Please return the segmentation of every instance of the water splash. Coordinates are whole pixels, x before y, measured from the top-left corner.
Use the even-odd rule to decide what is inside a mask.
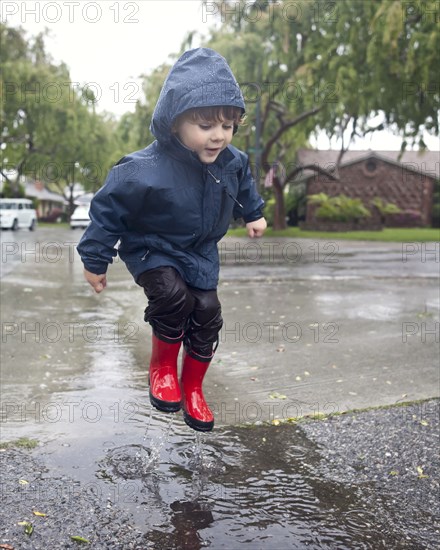
[[[207,444],[208,434],[203,432],[195,431],[194,441],[190,448],[190,458],[188,464],[189,469],[193,471],[193,473],[201,475],[204,474],[208,475],[214,473],[225,470],[222,466],[221,461],[218,455],[219,450]]]
[[[145,453],[149,453],[147,449],[138,444],[132,444],[130,445],[125,445],[110,450],[107,457],[106,462],[112,466],[113,473],[125,479],[134,479],[141,478],[143,470],[143,457]]]
[[[143,444],[140,448],[139,457],[141,461],[142,473],[145,476],[156,470],[159,464],[162,449],[169,439],[173,424],[174,415],[170,415],[164,429],[160,430],[159,435],[155,438],[155,434],[149,435],[153,412],[151,408],[143,440]]]
[[[158,429],[155,425],[153,430],[152,419],[153,413],[150,411],[142,442],[134,444],[134,443],[111,449],[108,454],[107,458],[107,462],[111,465],[114,472],[125,479],[139,479],[146,478],[159,469],[161,461],[162,450],[169,440],[173,425],[173,415],[169,416],[166,420],[166,424]]]

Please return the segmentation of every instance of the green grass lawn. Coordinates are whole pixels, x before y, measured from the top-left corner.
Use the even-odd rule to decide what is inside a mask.
[[[440,241],[440,228],[387,228],[380,231],[367,231],[333,232],[305,231],[297,227],[291,227],[282,231],[274,231],[269,227],[265,233],[266,237],[304,238],[334,240],[342,239],[351,240],[375,241],[390,242],[427,242]],[[69,224],[65,223],[43,223],[37,225],[42,228],[65,229],[69,228]],[[246,237],[247,233],[245,228],[230,229],[226,235],[233,237]]]
[[[271,237],[327,239],[337,240],[338,239],[389,242],[427,242],[440,241],[440,228],[386,228],[381,231],[366,231],[332,232],[308,231],[302,230],[298,227],[291,227],[282,231],[274,231],[269,227],[264,236]],[[234,237],[246,237],[246,228],[230,229],[226,235]]]
[[[66,229],[70,228],[70,227],[69,223],[65,222],[58,222],[54,223],[44,222],[38,222],[38,223],[37,227],[42,228],[50,228],[57,229],[61,228]]]

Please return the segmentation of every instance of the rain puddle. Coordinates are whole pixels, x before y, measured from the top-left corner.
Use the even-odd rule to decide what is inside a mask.
[[[348,548],[380,550],[399,547],[400,540],[372,510],[359,489],[323,479],[317,470],[321,457],[315,444],[310,441],[300,427],[290,425],[216,429],[208,435],[189,430],[179,415],[158,415],[149,411],[145,431],[138,441],[101,442],[102,450],[94,460],[96,470],[94,480],[89,479],[91,469],[76,470],[76,477],[86,476],[81,480],[87,488],[131,516],[130,523],[144,534],[145,548],[187,549],[212,548],[285,549],[341,549]],[[52,465],[67,470],[78,467],[77,455],[51,450]]]

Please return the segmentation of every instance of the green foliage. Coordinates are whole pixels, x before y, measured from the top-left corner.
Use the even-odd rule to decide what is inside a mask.
[[[223,2],[220,16],[222,23],[212,33],[206,45],[220,52],[228,61],[242,88],[247,107],[248,123],[246,127],[241,128],[236,140],[237,146],[247,151],[251,149],[251,158],[254,164],[258,159],[254,148],[260,148],[265,173],[274,160],[283,160],[293,147],[306,146],[307,137],[316,125],[311,119],[294,126],[288,126],[288,122],[297,115],[314,106],[313,95],[305,92],[296,81],[295,71],[303,63],[304,53],[299,37],[310,30],[312,14],[310,3],[304,3],[301,19],[285,16],[283,2],[277,2],[270,5],[266,2],[253,4],[242,0],[238,2]],[[256,143],[256,130],[258,107],[260,112],[262,137],[260,145]],[[282,127],[286,128],[270,147],[271,139]]]
[[[23,198],[25,195],[25,191],[24,187],[20,183],[14,184],[10,180],[6,180],[3,184],[2,193],[2,198]]]
[[[377,209],[382,217],[383,216],[387,214],[396,214],[401,212],[401,210],[396,204],[384,201],[383,199],[379,197],[375,197],[371,202],[372,205],[377,208]]]
[[[0,85],[2,113],[2,124],[0,142],[2,153],[1,170],[6,182],[6,191],[17,197],[20,193],[19,184],[22,176],[43,181],[47,186],[58,192],[63,192],[65,186],[73,186],[73,182],[80,182],[89,190],[96,190],[109,166],[115,147],[112,120],[95,112],[95,99],[91,89],[72,88],[68,69],[64,63],[56,64],[46,52],[43,33],[29,39],[21,28],[12,28],[0,23],[1,58],[2,68]]]
[[[439,120],[437,114],[440,107],[440,96],[438,86],[438,72],[440,45],[440,35],[438,27],[438,2],[434,0],[416,0],[409,2],[402,0],[383,0],[364,2],[356,0],[340,0],[336,3],[317,2],[322,8],[321,14],[330,16],[321,18],[308,39],[305,67],[301,69],[301,75],[306,76],[316,85],[330,83],[335,87],[332,101],[325,102],[319,117],[319,126],[332,135],[344,126],[344,120],[348,117],[356,123],[356,130],[361,136],[371,131],[370,119],[379,113],[383,114],[383,121],[377,129],[385,127],[423,147],[423,133],[425,129],[433,135],[439,132]],[[334,7],[330,15],[330,4]]]
[[[384,201],[381,197],[375,197],[371,202],[371,206],[376,209],[379,215],[382,225],[385,225],[387,220],[386,219],[387,215],[393,215],[402,213],[402,211],[396,204]]]
[[[377,0],[373,1],[343,0],[336,2],[302,0],[253,3],[246,0],[227,0],[219,4],[217,25],[206,44],[225,55],[242,86],[247,103],[248,125],[240,131],[235,141],[238,147],[251,152],[251,161],[255,164],[259,145],[255,143],[258,112],[261,114],[261,149],[264,173],[276,160],[290,166],[298,148],[306,146],[310,135],[323,129],[330,136],[341,137],[346,128],[352,128],[352,135],[364,135],[386,128],[403,137],[402,147],[416,143],[423,148],[423,132],[438,133],[438,111],[440,107],[437,68],[439,64],[440,36],[435,18],[436,0],[415,0],[411,2],[400,0]],[[279,182],[281,189],[293,179],[293,171],[286,170]],[[274,187],[277,201],[282,201],[285,195]],[[371,122],[378,114],[382,120],[375,127]],[[277,220],[281,227],[284,220]]]
[[[252,82],[260,87],[263,114],[267,114],[269,120],[262,125],[266,139],[277,125],[280,107],[284,108],[285,118],[315,107],[320,109],[312,118],[301,123],[301,131],[297,130],[293,134],[304,134],[305,139],[316,128],[324,129],[330,136],[339,135],[349,120],[355,124],[357,133],[363,135],[372,131],[370,120],[379,113],[383,113],[383,121],[376,129],[388,128],[406,139],[423,146],[422,134],[425,129],[433,135],[438,134],[440,99],[438,80],[440,41],[437,0],[377,0],[373,1],[341,0],[337,2],[297,0],[292,9],[292,2],[280,0],[274,4],[232,0],[221,3],[218,16],[222,23],[211,34],[210,45],[222,52],[231,63],[241,83]],[[254,105],[250,105],[250,116],[255,114]],[[277,102],[278,112],[269,104]],[[257,91],[254,86],[247,91]]]
[[[275,198],[271,196],[266,202],[264,210],[264,216],[269,226],[273,226],[274,222],[275,204]],[[296,207],[298,203],[298,197],[292,193],[284,192],[284,200],[286,211],[287,216],[290,211]]]
[[[310,203],[317,205],[317,208],[315,214],[317,218],[337,222],[357,222],[360,220],[371,216],[370,212],[363,204],[361,199],[348,197],[343,194],[334,197],[330,197],[324,193],[322,193],[308,196]]]
[[[155,105],[159,96],[160,91],[171,66],[167,64],[163,64],[144,76],[142,85],[144,96],[142,99],[137,101],[134,113],[129,112],[124,114],[117,125],[116,132],[118,140],[121,146],[119,157],[123,156],[127,151],[136,150],[143,148],[154,141],[154,137],[150,132],[149,128]]]
[[[422,132],[438,134],[440,99],[438,77],[440,35],[435,15],[438,0],[377,0],[373,1],[343,0],[336,2],[302,0],[252,3],[247,0],[227,0],[218,3],[216,26],[211,28],[203,44],[217,50],[226,57],[243,89],[247,105],[248,121],[234,139],[234,144],[251,154],[251,163],[255,167],[260,151],[264,165],[263,175],[276,160],[288,168],[278,174],[277,201],[288,198],[282,190],[294,177],[292,167],[298,148],[307,146],[310,135],[322,129],[330,136],[341,136],[347,126],[360,136],[386,127],[403,137],[403,147],[410,143],[424,146]],[[117,122],[108,116],[97,115],[92,90],[71,88],[69,71],[65,63],[55,63],[45,50],[44,33],[29,39],[21,28],[12,28],[0,23],[0,59],[2,70],[0,85],[2,116],[0,144],[2,151],[2,172],[7,182],[6,191],[12,195],[20,195],[19,178],[12,179],[7,170],[14,167],[17,173],[39,177],[57,192],[76,181],[82,182],[86,189],[94,191],[100,186],[109,167],[127,151],[144,147],[154,139],[148,130],[155,103],[171,64],[165,63],[144,76],[144,98],[137,102],[135,113],[127,113]],[[256,143],[257,115],[261,117],[261,143]],[[181,49],[192,47],[194,33],[189,32]],[[371,119],[382,114],[382,121],[375,128],[371,127]],[[433,219],[440,220],[440,207],[436,199]],[[329,215],[335,215],[334,206],[326,205]],[[353,203],[349,209],[362,213]],[[278,214],[292,209],[276,208]]]

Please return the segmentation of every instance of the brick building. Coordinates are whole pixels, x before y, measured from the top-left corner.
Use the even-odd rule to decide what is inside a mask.
[[[369,151],[346,151],[339,167],[339,181],[333,181],[327,176],[318,174],[312,171],[304,171],[301,178],[306,184],[306,195],[324,193],[331,197],[343,194],[352,198],[360,198],[364,204],[371,212],[372,216],[364,221],[363,226],[368,227],[381,225],[380,213],[370,203],[376,196],[401,208],[402,214],[387,217],[387,225],[419,225],[426,226],[431,224],[434,184],[440,177],[440,152],[425,151],[427,152],[407,151],[399,159],[400,151],[383,151],[377,152]],[[339,154],[337,150],[319,150],[301,149],[298,153],[298,163],[304,166],[314,164],[331,171],[335,167]],[[321,221],[316,219],[314,205],[308,204],[305,224],[307,228],[317,227]]]

